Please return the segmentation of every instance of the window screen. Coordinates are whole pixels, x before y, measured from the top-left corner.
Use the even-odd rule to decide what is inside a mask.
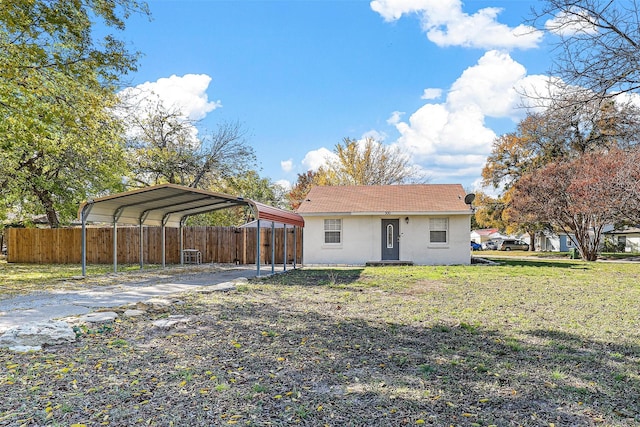
[[[431,218],[429,223],[430,227],[429,234],[430,232],[430,243],[448,243],[448,218]]]
[[[341,243],[341,219],[324,219],[324,240],[325,244],[337,244]]]

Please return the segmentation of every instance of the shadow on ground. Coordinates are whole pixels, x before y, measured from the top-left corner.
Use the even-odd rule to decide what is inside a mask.
[[[72,423],[126,425],[134,424],[207,426],[212,425],[398,426],[419,424],[469,426],[634,426],[640,424],[640,347],[592,341],[570,334],[549,330],[534,330],[523,340],[465,323],[401,324],[376,318],[376,313],[346,314],[345,305],[359,303],[350,287],[362,271],[332,277],[322,270],[328,282],[294,292],[263,285],[239,287],[239,292],[188,297],[169,314],[188,316],[189,322],[172,329],[152,328],[148,319],[121,322],[104,331],[84,330],[78,344],[42,354],[13,355],[0,352],[0,394],[0,425]],[[317,297],[318,286],[348,285],[331,294]]]

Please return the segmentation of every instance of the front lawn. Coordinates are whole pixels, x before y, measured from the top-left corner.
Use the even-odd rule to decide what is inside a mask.
[[[637,426],[640,422],[640,265],[629,263],[590,263],[566,260],[512,260],[497,266],[403,267],[299,270],[239,285],[236,292],[188,295],[168,313],[122,321],[104,327],[80,330],[78,343],[33,354],[13,354],[0,349],[0,425],[115,425],[384,426],[420,425],[449,426]],[[171,329],[153,328],[151,320],[169,315],[185,315],[191,320]]]

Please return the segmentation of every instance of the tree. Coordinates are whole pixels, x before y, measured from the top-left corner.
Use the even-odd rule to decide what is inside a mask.
[[[558,99],[555,105],[563,105],[562,108],[551,108],[542,112],[530,113],[518,124],[516,131],[496,138],[492,150],[482,171],[483,184],[503,191],[504,208],[500,213],[507,230],[529,233],[532,242],[535,241],[535,234],[550,228],[546,221],[516,210],[509,210],[510,202],[515,199],[512,189],[521,179],[551,163],[576,159],[586,154],[618,149],[629,149],[637,145],[640,132],[640,110],[632,105],[617,103],[611,100],[603,103],[589,102],[582,103],[574,102],[575,96],[570,96],[564,99]]]
[[[534,24],[552,32],[559,37],[556,48],[557,55],[551,74],[560,77],[563,83],[563,88],[581,92],[590,99],[600,100],[613,98],[620,93],[636,93],[640,87],[640,40],[638,36],[640,17],[636,1],[622,0],[546,0],[541,8],[534,10]]]
[[[334,151],[335,158],[327,160],[327,164],[314,171],[310,170],[303,174],[298,174],[297,181],[287,195],[291,209],[297,209],[313,186],[332,185],[389,185],[425,181],[424,174],[416,168],[411,167],[408,156],[400,152],[398,148],[385,146],[371,138],[360,141],[344,138],[343,143],[336,144]]]
[[[255,201],[278,207],[284,207],[285,201],[284,190],[277,184],[272,183],[269,178],[263,178],[255,171],[251,170],[242,175],[229,177],[219,184],[214,188],[209,188],[209,190],[226,194],[234,194]],[[192,217],[188,222],[189,225],[204,225],[237,226],[241,225],[249,221],[252,216],[252,212],[246,207],[236,207],[232,208],[228,208]]]
[[[518,125],[516,131],[497,137],[482,173],[484,185],[507,190],[523,176],[547,164],[563,159],[575,158],[589,152],[617,148],[628,148],[638,144],[640,133],[640,110],[631,104],[621,104],[611,101],[601,104],[597,104],[593,102],[580,104],[572,102],[573,96],[563,101],[558,99],[558,105],[563,102],[564,108],[555,108],[536,113],[529,113]]]
[[[316,172],[310,170],[305,173],[297,175],[297,180],[296,182],[286,196],[291,209],[296,210],[305,199],[310,190],[312,186],[317,185],[316,180]]]
[[[59,223],[75,217],[78,204],[83,200],[121,187],[121,177],[125,169],[122,153],[122,126],[111,110],[116,105],[115,88],[119,76],[135,69],[136,57],[125,49],[124,44],[110,34],[97,41],[92,31],[95,19],[102,19],[105,29],[124,30],[124,20],[133,12],[148,13],[145,5],[129,0],[96,1],[40,0],[16,0],[2,3],[0,12],[0,140],[0,191],[5,209],[31,214],[46,213],[50,226],[57,227]]]
[[[242,176],[251,170],[256,160],[253,148],[249,146],[245,138],[245,132],[238,122],[226,122],[219,125],[216,131],[199,138],[199,133],[196,122],[187,118],[180,110],[167,110],[160,101],[146,109],[130,115],[128,119],[129,135],[127,144],[129,161],[132,168],[132,179],[139,185],[145,186],[163,183],[170,183],[201,188],[213,188],[224,185],[225,181],[234,177]]]
[[[474,202],[474,216],[477,226],[483,228],[496,228],[500,230],[505,230],[507,225],[503,220],[502,215],[505,205],[502,197],[495,198],[481,192],[475,192],[476,196]]]
[[[502,231],[510,234],[515,233],[528,233],[530,240],[529,251],[535,251],[535,236],[539,232],[549,229],[548,224],[539,221],[535,218],[522,215],[519,212],[509,209],[515,188],[511,187],[496,199],[481,192],[476,193],[474,218],[476,222],[480,227],[487,228],[496,228]]]
[[[342,144],[335,145],[334,152],[336,156],[336,160],[329,160],[326,168],[322,168],[317,172],[318,180],[324,179],[331,185],[388,185],[405,183],[418,178],[418,173],[410,167],[409,158],[397,148],[386,146],[369,137],[362,143],[345,137]]]
[[[638,202],[628,194],[639,194],[640,164],[640,150],[614,150],[606,152],[592,152],[572,160],[562,160],[552,163],[521,178],[515,186],[513,198],[508,209],[517,215],[531,217],[547,222],[575,238],[575,242],[582,258],[589,261],[595,261],[600,245],[603,227],[608,224],[613,224],[624,218],[629,218],[630,207]]]

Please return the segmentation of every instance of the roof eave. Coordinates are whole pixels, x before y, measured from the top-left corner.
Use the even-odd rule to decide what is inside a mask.
[[[391,211],[353,212],[309,212],[297,213],[303,217],[326,216],[330,215],[335,216],[379,216],[383,217],[394,216],[423,216],[446,215],[473,215],[473,211],[467,209],[462,211],[426,211],[422,212],[408,211],[396,211],[398,212]]]

